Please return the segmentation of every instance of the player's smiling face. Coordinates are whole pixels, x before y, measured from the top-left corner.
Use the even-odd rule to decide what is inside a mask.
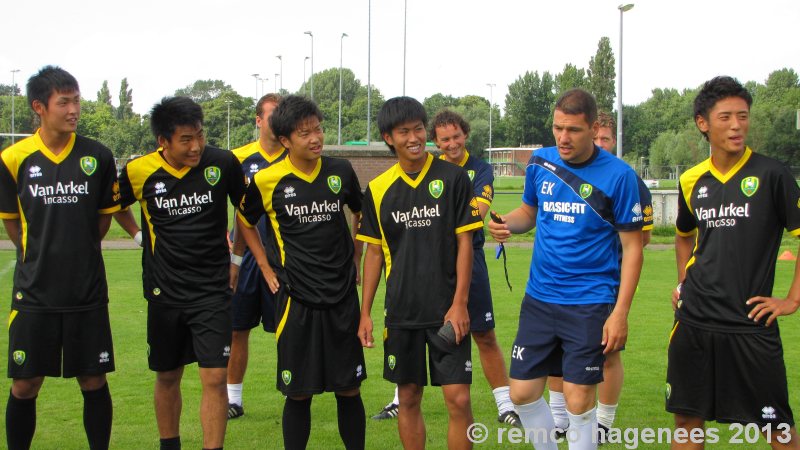
[[[196,126],[186,125],[177,125],[172,136],[169,140],[162,136],[158,138],[159,145],[163,148],[163,153],[164,157],[170,166],[179,170],[185,167],[197,167],[205,147],[205,136],[202,124],[198,123]]]
[[[696,118],[697,127],[707,135],[712,151],[721,151],[734,154],[743,152],[745,148],[745,141],[749,128],[749,108],[746,101],[739,97],[729,97],[719,100],[709,112],[707,119],[699,115]]]
[[[393,146],[397,155],[399,160],[412,167],[420,165],[419,169],[428,156],[425,151],[426,139],[427,137],[425,127],[421,120],[413,120],[396,125],[390,133],[385,133],[383,137],[388,144]]]
[[[76,130],[81,108],[80,107],[80,92],[76,91],[71,91],[63,92],[53,91],[50,96],[46,106],[38,101],[33,101],[33,109],[41,118],[42,127],[59,133],[70,133]]]
[[[450,162],[457,164],[461,162],[464,156],[465,146],[465,142],[467,138],[460,126],[452,124],[448,124],[444,126],[436,127],[435,132],[436,136],[434,141],[437,146],[444,154],[446,159]]]
[[[597,134],[598,125],[596,121],[592,124],[588,123],[584,114],[567,114],[558,109],[554,111],[553,126],[553,133],[559,154],[562,160],[574,164],[578,164],[586,161],[592,156],[594,149],[593,137]]]
[[[281,136],[280,141],[283,146],[289,150],[289,155],[293,164],[297,162],[313,162],[320,158],[322,152],[324,139],[324,133],[319,118],[312,116],[302,120],[288,138]]]

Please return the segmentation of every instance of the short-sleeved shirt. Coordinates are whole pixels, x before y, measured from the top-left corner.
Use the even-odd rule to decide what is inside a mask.
[[[226,237],[228,221],[227,199],[235,206],[241,201],[245,187],[240,164],[232,152],[206,146],[197,167],[186,166],[179,170],[169,165],[159,150],[129,162],[120,175],[120,183],[123,207],[138,201],[141,206],[144,249],[142,258],[144,295],[147,300],[177,307],[191,306],[230,299],[229,276],[229,249]]]
[[[615,303],[620,279],[620,262],[618,236],[619,231],[641,230],[643,219],[635,172],[624,162],[597,147],[591,157],[581,164],[572,164],[561,160],[556,146],[536,150],[528,161],[523,199],[524,203],[537,209],[535,242],[526,293],[532,298],[549,303],[574,304]]]
[[[239,210],[246,226],[253,226],[266,212],[276,245],[267,247],[268,260],[279,262],[275,269],[281,283],[288,288],[291,298],[310,307],[323,308],[331,307],[346,299],[355,290],[356,268],[353,260],[354,246],[344,210],[344,204],[353,212],[361,212],[362,195],[358,179],[349,161],[322,156],[311,174],[307,175],[295,167],[288,157],[256,173]],[[279,254],[269,255],[273,247]]]
[[[285,148],[282,148],[274,154],[270,155],[263,150],[259,141],[256,141],[233,150],[234,153],[242,166],[246,185],[250,184],[252,179],[257,172],[278,162],[284,159],[287,155]],[[266,223],[266,218],[258,220],[257,228],[261,236],[262,240],[266,245],[270,239],[268,229]]]
[[[641,178],[637,174],[637,182],[640,199],[640,203],[642,211],[642,231],[651,231],[654,226],[654,214],[652,200],[652,195],[649,189]]]
[[[88,310],[100,307],[108,303],[107,283],[100,246],[99,219],[101,214],[109,214],[119,210],[119,188],[114,160],[111,151],[98,142],[73,133],[66,147],[56,156],[46,147],[38,131],[33,135],[0,152],[0,219],[19,219],[22,233],[18,250],[12,295],[12,309],[24,311],[62,312]]]
[[[696,244],[686,267],[686,274],[676,315],[678,320],[706,330],[729,332],[757,332],[766,330],[762,323],[755,323],[746,316],[753,306],[744,303],[753,296],[772,296],[776,260],[784,229],[796,236],[800,236],[800,189],[790,171],[779,161],[753,152],[747,147],[739,162],[724,175],[715,168],[709,159],[683,173],[680,178],[676,228],[679,235],[690,236],[697,232]]]
[[[493,199],[494,192],[493,187],[494,175],[490,165],[484,161],[473,157],[465,149],[463,159],[457,164],[466,170],[472,185],[474,197],[481,203],[491,206]],[[473,231],[473,248],[478,249],[483,247],[485,243],[485,235],[482,227]],[[445,160],[444,154],[439,158]],[[475,256],[480,258],[480,255]]]
[[[388,328],[427,328],[441,325],[445,314],[451,306],[457,282],[456,263],[458,248],[456,235],[481,228],[482,224],[477,201],[473,195],[468,175],[464,169],[428,155],[423,168],[413,179],[397,164],[370,182],[365,194],[363,217],[357,239],[371,244],[380,245],[384,255],[386,284],[385,323]]]

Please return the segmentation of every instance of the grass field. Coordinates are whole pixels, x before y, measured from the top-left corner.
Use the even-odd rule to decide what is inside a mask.
[[[114,336],[117,371],[108,377],[115,407],[112,449],[157,449],[158,438],[152,404],[153,374],[147,369],[145,332],[147,307],[141,295],[140,252],[133,250],[113,250],[105,253],[111,300],[110,311]],[[672,322],[669,294],[675,282],[674,256],[672,250],[646,250],[643,275],[630,317],[630,337],[625,354],[626,380],[616,424],[621,428],[670,427],[671,417],[663,411],[667,338]],[[281,417],[283,399],[275,388],[275,336],[255,330],[251,339],[251,359],[244,390],[246,416],[229,423],[226,449],[282,448]],[[47,379],[39,396],[37,432],[33,444],[34,449],[80,449],[86,447],[81,418],[82,397],[74,380]],[[511,281],[514,291],[510,293],[502,278],[502,263],[489,260],[499,343],[508,355],[517,327],[517,318],[529,264],[530,249],[509,247],[508,252]],[[314,399],[312,414],[313,422],[309,449],[342,448],[336,425],[335,400],[331,394]],[[198,417],[199,387],[196,366],[189,366],[185,372],[182,429],[183,448],[200,448],[202,443]],[[390,399],[393,387],[381,378],[383,350],[377,348],[366,350],[368,377],[362,387],[363,397],[368,416],[375,413]],[[800,404],[800,325],[797,315],[781,320],[792,405],[797,409]],[[445,449],[447,416],[439,388],[426,388],[423,406],[428,430],[428,449]],[[473,345],[474,380],[472,395],[475,420],[487,425],[492,432],[503,425],[496,423],[496,410],[491,392],[482,374],[478,356]],[[367,419],[367,449],[394,449],[400,447],[395,421],[374,421]],[[10,298],[14,253],[0,251],[0,277],[4,298]],[[785,294],[793,269],[793,263],[779,261],[775,293]],[[487,442],[475,447],[487,449],[509,448],[510,444],[498,445],[495,433]],[[763,443],[756,446],[719,444],[712,448],[767,448]],[[381,323],[379,304],[374,306],[376,329]],[[7,335],[0,332],[0,348],[7,348]],[[642,445],[641,448],[668,448],[664,445]],[[623,445],[605,445],[607,449],[627,448]],[[720,442],[726,442],[730,434],[721,433]]]

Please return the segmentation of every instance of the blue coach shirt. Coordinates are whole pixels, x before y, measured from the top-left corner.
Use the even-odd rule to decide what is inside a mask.
[[[528,162],[523,200],[527,205],[537,208],[536,236],[526,293],[537,300],[550,303],[577,304],[615,303],[620,278],[618,232],[641,229],[643,220],[635,172],[626,163],[596,147],[590,159],[583,163],[575,165],[561,160],[556,146],[536,150]]]

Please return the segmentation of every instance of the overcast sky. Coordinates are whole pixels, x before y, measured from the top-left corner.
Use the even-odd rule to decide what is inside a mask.
[[[20,69],[15,78],[20,85],[44,64],[58,64],[77,77],[84,97],[94,100],[103,80],[108,80],[115,105],[121,79],[126,76],[133,91],[134,109],[143,114],[160,98],[199,79],[222,79],[244,96],[256,96],[256,82],[251,74],[259,72],[267,92],[273,91],[280,62],[275,56],[283,56],[283,88],[297,91],[303,80],[304,56],[311,56],[311,39],[302,33],[309,30],[314,34],[314,72],[339,66],[340,35],[344,32],[344,66],[352,69],[363,84],[367,84],[368,0],[245,1],[167,0],[99,1],[11,0],[4,2],[0,39],[0,83],[11,84],[11,69]],[[459,0],[407,0],[407,55],[405,93],[421,100],[437,92],[457,96],[472,94],[490,97],[489,83],[494,83],[493,98],[502,108],[508,85],[527,70],[558,74],[567,62],[586,68],[602,36],[610,37],[615,56],[619,57],[619,0]],[[800,73],[800,0],[635,0],[635,7],[624,14],[624,104],[644,102],[654,87],[688,88],[720,73],[762,82],[770,72],[787,66]],[[371,82],[387,98],[403,94],[403,0],[372,0]]]

